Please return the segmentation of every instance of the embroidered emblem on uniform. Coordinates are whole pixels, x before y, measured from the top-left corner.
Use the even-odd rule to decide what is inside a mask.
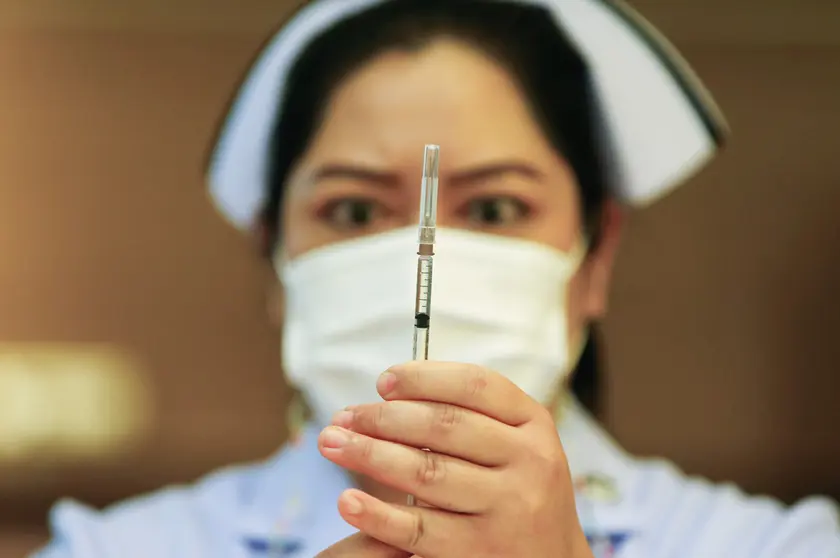
[[[281,517],[276,523],[272,532],[265,536],[246,536],[245,541],[246,546],[252,553],[271,558],[291,557],[301,551],[303,547],[303,542],[300,538],[293,535],[294,526],[302,511],[302,501],[297,494],[286,500]]]
[[[298,539],[284,539],[272,537],[262,538],[250,537],[246,539],[246,545],[250,551],[256,554],[269,557],[289,557],[299,552],[303,547],[302,542]]]
[[[596,535],[587,535],[587,539],[594,558],[617,558],[619,553],[625,542],[630,538],[630,533],[624,532],[616,533]]]
[[[613,479],[604,475],[592,474],[577,476],[573,481],[575,493],[591,502],[610,503],[617,503],[620,499],[620,494]]]

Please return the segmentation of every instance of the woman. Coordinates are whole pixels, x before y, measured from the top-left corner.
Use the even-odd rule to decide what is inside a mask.
[[[324,0],[311,3],[284,26],[252,70],[223,129],[210,169],[211,194],[223,214],[240,229],[260,229],[284,291],[283,357],[285,374],[303,395],[313,418],[296,440],[267,462],[221,472],[188,487],[172,489],[97,513],[73,503],[58,504],[51,517],[55,541],[39,555],[45,558],[315,556],[460,556],[752,558],[840,556],[840,533],[832,504],[812,499],[793,508],[685,478],[667,464],[637,461],[622,451],[564,390],[586,342],[587,325],[602,316],[620,227],[619,201],[638,206],[661,195],[701,167],[721,144],[726,127],[694,76],[647,24],[623,7],[600,0]],[[442,152],[431,362],[404,363],[410,350],[421,154],[424,143],[440,143]],[[407,493],[425,505],[405,507]]]

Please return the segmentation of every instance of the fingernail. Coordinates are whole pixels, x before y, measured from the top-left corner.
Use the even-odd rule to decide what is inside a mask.
[[[397,378],[392,372],[386,372],[381,374],[377,381],[377,389],[380,395],[385,396],[393,390],[397,380]]]
[[[352,494],[344,494],[342,497],[344,501],[347,513],[354,515],[360,514],[363,510],[363,505],[360,499],[356,496]]]
[[[331,424],[337,426],[348,428],[352,424],[354,415],[351,411],[347,410],[342,410],[335,414],[332,420]]]
[[[321,442],[324,447],[330,449],[339,449],[346,445],[349,439],[348,435],[340,429],[331,427],[323,430],[321,434]]]

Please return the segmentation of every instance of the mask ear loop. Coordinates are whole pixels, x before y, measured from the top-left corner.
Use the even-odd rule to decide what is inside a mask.
[[[569,345],[573,348],[569,354],[569,361],[567,365],[567,369],[560,375],[555,393],[552,399],[549,403],[550,407],[554,407],[553,413],[555,424],[559,426],[564,420],[567,410],[570,406],[573,398],[569,390],[569,386],[572,374],[577,365],[586,346],[589,338],[589,329],[587,326],[574,342]]]
[[[589,336],[589,328],[587,327],[574,339],[565,340],[570,345],[569,358],[565,368],[559,376],[552,400],[548,402],[549,408],[553,407],[553,413],[556,425],[560,425],[563,421],[570,402],[571,395],[568,388],[572,374],[578,364],[587,344]],[[590,244],[581,236],[575,243],[571,250],[567,253],[569,260],[569,276],[565,287],[566,291],[563,296],[567,299],[563,302],[568,307],[569,286],[576,273],[580,270],[587,256]],[[568,336],[568,323],[565,331]]]

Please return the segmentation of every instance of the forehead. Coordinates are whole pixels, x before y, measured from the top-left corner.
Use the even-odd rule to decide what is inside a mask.
[[[439,143],[447,154],[446,160],[470,164],[472,158],[551,155],[551,151],[532,115],[529,104],[512,75],[492,59],[476,49],[454,39],[439,39],[419,51],[391,51],[382,54],[346,78],[333,93],[325,114],[324,123],[314,139],[310,154],[327,153],[335,157],[365,157],[371,163],[385,163],[409,157],[416,162],[418,147],[428,143]]]

